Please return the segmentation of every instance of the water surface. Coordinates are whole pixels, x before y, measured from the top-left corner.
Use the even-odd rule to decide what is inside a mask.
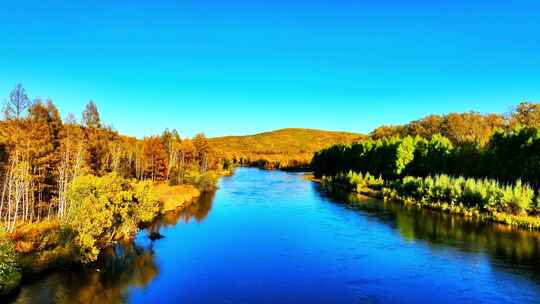
[[[540,235],[535,232],[510,229],[504,226],[469,222],[462,218],[424,210],[417,210],[373,200],[351,202],[351,198],[332,194],[306,179],[302,174],[239,168],[234,176],[222,178],[217,193],[203,196],[199,203],[182,212],[169,214],[138,235],[134,244],[117,246],[106,251],[95,269],[59,270],[25,284],[14,303],[308,303],[540,303]],[[147,235],[158,231],[166,237],[152,242]]]

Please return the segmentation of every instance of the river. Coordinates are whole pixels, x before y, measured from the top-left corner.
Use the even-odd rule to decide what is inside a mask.
[[[504,226],[466,221],[462,218],[436,212],[408,208],[371,199],[359,200],[333,194],[305,178],[304,174],[261,170],[253,168],[239,168],[234,175],[220,179],[220,189],[214,194],[203,195],[199,202],[184,211],[169,214],[138,234],[133,244],[117,246],[106,250],[95,267],[90,269],[60,269],[26,282],[13,303],[311,303],[540,303],[540,233],[510,229]],[[159,231],[163,237],[152,242],[147,235]]]

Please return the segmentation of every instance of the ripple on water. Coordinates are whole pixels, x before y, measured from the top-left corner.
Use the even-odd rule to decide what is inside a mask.
[[[99,272],[88,270],[62,270],[23,285],[18,297],[13,300],[17,303],[38,303],[50,298],[59,303],[75,303],[84,300],[89,303],[330,303],[533,303],[540,300],[540,237],[538,233],[502,231],[495,226],[470,223],[461,218],[423,210],[411,210],[398,205],[372,200],[360,202],[328,191],[296,174],[239,167],[235,175],[220,180],[220,188],[214,196],[202,196],[198,204],[182,212],[165,217],[151,227],[166,236],[160,240],[149,242],[146,231],[139,234],[133,247],[103,255]]]

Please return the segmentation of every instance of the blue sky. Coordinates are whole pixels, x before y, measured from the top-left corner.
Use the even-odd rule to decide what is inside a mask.
[[[5,97],[16,83],[23,83],[31,97],[52,98],[64,115],[71,111],[79,116],[86,102],[91,99],[97,103],[103,120],[122,133],[140,137],[160,132],[166,128],[177,128],[182,135],[191,136],[200,131],[209,135],[246,134],[286,127],[300,127],[367,132],[382,124],[404,123],[427,114],[474,110],[482,112],[507,112],[511,106],[523,100],[540,101],[540,1],[528,1],[343,1],[339,0],[283,1],[74,1],[46,1],[6,1],[0,5],[0,96]]]

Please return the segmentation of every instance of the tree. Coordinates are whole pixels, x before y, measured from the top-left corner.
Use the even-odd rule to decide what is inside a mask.
[[[504,127],[504,121],[501,115],[498,119],[495,114],[483,115],[476,112],[469,112],[467,113],[451,113],[445,116],[441,126],[441,134],[449,138],[454,144],[473,143],[483,146],[488,143],[490,138],[499,127]]]
[[[204,134],[201,133],[196,135],[193,139],[193,145],[195,146],[196,154],[196,159],[199,165],[200,172],[203,173],[208,169],[210,153],[211,149],[209,144]]]
[[[153,181],[162,181],[168,179],[167,172],[168,172],[167,167],[168,157],[165,146],[159,137],[155,136],[144,138],[143,143],[143,165],[144,177],[152,180]]]
[[[4,143],[0,142],[0,170],[3,169],[4,166],[7,160],[7,155],[8,157],[6,146]]]
[[[111,134],[107,134],[107,130],[103,130],[101,125],[100,116],[96,104],[91,100],[86,106],[82,114],[82,119],[83,123],[86,128],[85,133],[87,144],[86,162],[88,163],[91,173],[96,174],[103,174],[103,162],[106,155],[107,138],[105,138]]]
[[[18,220],[22,217],[23,220],[32,220],[34,212],[34,190],[30,168],[30,164],[26,161],[22,161],[15,158],[11,158],[5,174],[0,200],[0,220],[4,220],[4,227],[8,232],[13,232],[16,226]]]
[[[168,161],[167,165],[168,171],[167,175],[170,176],[172,171],[178,171],[179,152],[178,150],[181,140],[180,136],[177,130],[174,129],[170,132],[167,128],[160,137],[165,147],[166,151],[168,155]],[[177,175],[173,174],[176,179]]]
[[[50,130],[52,138],[54,148],[56,149],[59,147],[61,134],[63,127],[63,123],[59,112],[57,108],[51,99],[47,99],[46,104],[45,102],[45,107],[48,113],[48,123]]]
[[[429,139],[436,134],[439,134],[441,131],[441,126],[444,118],[438,115],[429,115],[419,120],[411,121],[406,127],[405,125],[406,133],[411,136],[419,136],[424,138]]]
[[[7,120],[12,119],[19,120],[22,115],[29,107],[31,103],[26,93],[26,91],[21,84],[17,84],[11,92],[9,97],[6,102],[4,106],[4,114]]]
[[[90,262],[97,259],[102,244],[111,240],[129,239],[136,233],[139,223],[150,221],[159,210],[157,202],[150,183],[140,182],[134,183],[122,178],[114,173],[98,177],[88,175],[77,177],[71,184],[68,191],[68,199],[73,206],[67,217],[67,225],[78,234],[75,240],[80,249],[80,261],[85,262]]]
[[[177,168],[177,182],[183,182],[186,174],[186,168],[192,165],[195,160],[196,156],[196,149],[194,145],[192,140],[188,139],[185,139],[178,143],[176,148],[178,153]]]
[[[487,153],[486,167],[488,167],[492,176],[497,177],[500,181],[512,182],[520,178],[536,187],[540,186],[540,128],[523,127],[517,126],[510,132],[497,132],[490,142]]]
[[[67,118],[62,128],[61,141],[59,149],[60,159],[58,170],[57,190],[58,200],[58,214],[61,219],[69,208],[69,202],[66,197],[68,188],[71,183],[75,178],[84,174],[88,171],[85,159],[85,155],[86,151],[85,146],[85,137],[82,127],[72,120]]]
[[[394,167],[392,172],[394,176],[401,176],[406,169],[410,162],[412,162],[414,158],[414,154],[416,146],[417,139],[407,136],[397,145],[395,153]]]
[[[60,134],[62,127],[62,123],[60,117],[56,108],[50,99],[46,106],[38,98],[29,109],[28,123],[28,130],[25,132],[26,144],[25,152],[32,167],[32,174],[37,191],[36,196],[37,201],[41,203],[48,203],[50,208],[50,204],[53,196],[56,190],[55,184],[57,180],[58,166],[60,159],[59,151],[60,141]]]
[[[26,91],[21,84],[17,84],[15,88],[11,91],[9,96],[4,105],[4,114],[6,121],[6,123],[0,132],[6,132],[5,136],[7,137],[8,145],[12,149],[14,150],[16,157],[19,157],[18,148],[20,140],[21,126],[21,120],[22,116],[29,107],[31,103],[26,93]]]
[[[402,136],[404,135],[406,130],[404,126],[382,126],[377,128],[370,133],[371,138],[376,139],[388,138],[396,136]]]
[[[437,134],[440,134],[450,139],[453,144],[474,143],[484,146],[496,130],[503,129],[506,127],[506,122],[503,116],[496,114],[480,114],[476,112],[470,112],[466,113],[451,113],[443,116],[437,115],[430,115],[418,120],[412,121],[406,125],[390,126],[382,126],[376,129],[370,134],[373,139],[389,138],[395,136],[404,137],[408,135],[413,137],[418,136],[428,139]]]
[[[91,128],[97,129],[101,128],[101,124],[100,117],[96,104],[92,101],[89,101],[85,108],[85,109],[82,114],[83,123],[86,127]]]
[[[76,119],[75,114],[70,112],[70,113],[67,114],[64,120],[64,124],[67,125],[76,125],[77,123],[77,117]]]
[[[2,171],[4,167],[8,160],[9,155],[8,153],[8,149],[7,140],[2,133],[1,131],[0,133],[0,181],[2,180],[1,175],[2,177]],[[5,129],[5,125],[1,120],[0,123],[0,129]]]
[[[453,145],[449,139],[439,134],[435,134],[428,140],[421,139],[417,141],[416,149],[414,155],[414,159],[409,168],[407,174],[414,176],[426,176],[448,172],[449,167],[449,159],[453,149]]]
[[[529,127],[540,128],[540,103],[523,102],[514,108],[513,112],[510,114],[509,119],[511,127],[516,127],[514,126],[520,125]]]

